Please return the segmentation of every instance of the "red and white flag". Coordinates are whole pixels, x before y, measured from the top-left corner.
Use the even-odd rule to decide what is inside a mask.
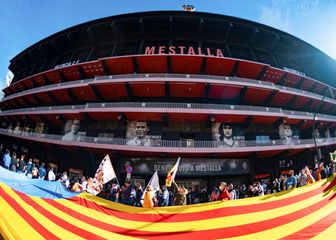
[[[102,192],[103,186],[104,184],[117,177],[111,162],[109,155],[106,155],[100,164],[97,170],[93,179],[92,189],[88,189],[87,191],[92,193],[95,195],[97,195],[101,190]]]

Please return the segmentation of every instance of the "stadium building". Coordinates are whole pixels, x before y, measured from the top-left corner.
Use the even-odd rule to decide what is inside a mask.
[[[223,180],[239,183],[252,181],[256,179],[270,179],[291,169],[298,170],[305,165],[314,166],[314,159],[327,160],[336,143],[336,110],[335,88],[336,62],[319,50],[298,38],[273,28],[257,23],[233,17],[199,12],[161,11],[126,14],[95,20],[69,28],[43,39],[20,53],[11,60],[9,68],[15,75],[10,85],[3,90],[5,96],[0,103],[1,140],[19,153],[25,153],[45,162],[55,164],[58,168],[92,176],[104,155],[109,153],[120,179],[124,179],[127,175],[134,179],[147,179],[157,170],[162,174],[166,173],[180,156],[181,162],[177,178],[188,186],[211,185]]]

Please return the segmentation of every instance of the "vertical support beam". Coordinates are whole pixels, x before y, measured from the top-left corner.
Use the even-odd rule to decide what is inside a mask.
[[[237,74],[240,62],[241,61],[237,61],[235,64],[233,69],[230,75],[231,76],[235,77]]]
[[[211,86],[210,83],[206,83],[204,90],[203,98],[203,102],[206,103],[208,102],[208,98]]]

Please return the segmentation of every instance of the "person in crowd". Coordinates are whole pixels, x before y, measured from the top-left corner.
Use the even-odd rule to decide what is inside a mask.
[[[322,179],[324,179],[328,177],[329,175],[330,165],[328,164],[327,163],[324,167],[324,168],[321,173]]]
[[[247,193],[247,188],[245,184],[242,184],[239,188],[239,198],[245,198]]]
[[[157,206],[157,200],[155,196],[155,193],[152,186],[150,185],[148,185],[146,189],[146,193],[144,195],[143,207],[146,208],[155,208],[153,207]]]
[[[233,199],[238,199],[238,196],[236,190],[235,191],[234,187],[232,183],[229,183],[228,186],[228,190],[230,195],[230,199],[235,200]]]
[[[11,163],[10,170],[14,172],[17,172],[18,162],[17,156],[15,151],[12,152]]]
[[[289,177],[286,181],[285,184],[286,186],[286,190],[290,190],[296,188],[297,184],[297,179],[294,175],[294,171],[292,170],[290,170],[289,173]]]
[[[39,168],[39,178],[41,179],[45,179],[46,173],[46,171],[44,163],[42,162]]]
[[[67,141],[78,141],[79,139],[78,133],[80,128],[80,120],[76,119],[72,120],[72,122],[70,132],[66,133],[62,138],[62,140]]]
[[[203,187],[201,190],[200,197],[200,202],[203,203],[208,202],[209,200],[209,196],[207,187]]]
[[[32,178],[32,174],[33,166],[32,158],[29,158],[29,159],[26,165],[26,173],[27,177],[31,179]]]
[[[62,185],[66,187],[70,186],[69,185],[68,179],[68,175],[66,171],[64,171],[60,179],[59,180]]]
[[[264,188],[259,181],[257,182],[256,183],[254,189],[255,196],[263,196],[264,194]]]
[[[4,168],[8,169],[9,170],[10,170],[10,166],[11,162],[10,152],[8,148],[5,150],[5,152],[3,156],[3,164]]]
[[[174,181],[172,182],[175,193],[174,204],[175,206],[180,205],[186,205],[187,201],[187,197],[188,191],[184,186],[178,186]]]
[[[213,201],[217,201],[219,195],[219,191],[217,187],[213,187],[213,189],[210,196],[210,201],[212,202]]]
[[[80,185],[81,191],[85,191],[87,187],[88,182],[87,181],[86,177],[84,176],[82,176],[80,180]]]
[[[26,169],[26,164],[24,160],[25,156],[26,155],[21,155],[21,156],[18,162],[18,169],[17,169],[19,173],[25,173]]]
[[[322,180],[322,174],[321,173],[324,169],[324,164],[322,161],[316,171],[316,181],[318,181]]]
[[[113,183],[110,190],[110,200],[114,202],[118,202],[119,200],[119,196],[121,189],[120,190],[119,184]]]
[[[36,179],[39,178],[39,172],[37,167],[34,163],[33,165],[32,172],[32,179]]]
[[[280,191],[285,191],[286,189],[286,184],[285,183],[287,179],[285,175],[280,175],[279,181],[280,183]]]
[[[336,160],[335,160],[331,162],[330,170],[329,171],[330,175],[336,174]]]
[[[267,194],[269,192],[271,191],[268,191],[268,183],[267,185],[266,181],[261,181],[261,184],[264,190],[264,194]]]
[[[303,168],[300,172],[300,174],[298,178],[298,185],[299,187],[303,187],[303,186],[307,185],[307,178],[308,178]]]
[[[127,145],[142,146],[151,146],[151,143],[149,138],[147,134],[148,134],[149,128],[147,125],[147,122],[145,122],[137,121],[135,127],[135,137],[127,141]]]
[[[169,204],[169,192],[166,186],[167,185],[162,185],[162,196],[160,205],[161,207],[168,206]]]
[[[70,188],[71,191],[76,192],[81,192],[82,190],[81,184],[79,183],[79,179],[78,179],[71,184],[72,186]]]
[[[227,183],[225,182],[221,182],[219,188],[219,192],[217,200],[231,200],[231,196],[227,188]]]
[[[123,198],[123,203],[127,205],[133,206],[134,205],[135,195],[135,191],[133,187],[129,181],[126,181],[124,187],[122,194]]]
[[[137,182],[136,185],[136,193],[135,202],[136,206],[141,207],[141,199],[143,194],[143,190],[140,182]]]
[[[51,167],[48,173],[48,181],[55,181],[56,179],[56,175],[55,175],[53,167]]]
[[[253,185],[249,185],[247,193],[247,197],[251,197],[255,196],[254,188]]]
[[[274,193],[282,191],[280,189],[280,183],[278,179],[279,178],[275,178],[272,183],[272,185],[271,192]]]
[[[174,191],[169,191],[169,206],[173,206],[174,205],[175,195]]]

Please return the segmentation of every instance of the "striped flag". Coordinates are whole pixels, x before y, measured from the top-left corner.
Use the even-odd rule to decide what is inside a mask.
[[[171,185],[175,178],[177,170],[178,170],[180,159],[180,157],[179,157],[176,163],[170,171],[168,172],[166,180],[166,185],[167,187],[171,187]]]
[[[108,201],[84,192],[70,198],[51,199],[27,195],[21,191],[17,191],[0,181],[0,233],[3,239],[46,239],[50,240],[59,239],[119,239],[164,239],[200,239],[204,240],[219,239],[265,239],[269,240],[278,239],[335,239],[336,233],[336,190],[335,179],[331,178],[317,182],[306,187],[297,188],[292,191],[273,194],[234,201],[209,203],[183,206],[157,208],[153,209],[133,207]]]
[[[315,183],[305,187],[297,188],[289,192],[281,192],[269,195],[233,201],[158,208],[152,209],[133,207],[111,202],[84,192],[69,199],[64,198],[54,199],[31,196],[15,190],[4,183],[0,181],[0,234],[5,239],[119,239],[200,239],[204,240],[217,239],[314,239],[334,239],[336,235],[336,192],[335,179],[330,178]]]

